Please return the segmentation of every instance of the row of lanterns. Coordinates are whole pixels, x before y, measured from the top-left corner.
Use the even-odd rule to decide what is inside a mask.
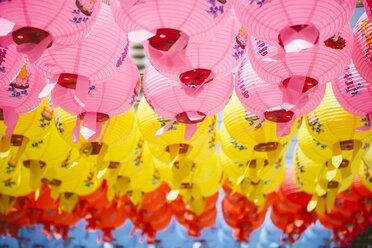
[[[272,205],[271,217],[275,226],[288,233],[291,243],[316,219],[316,215],[337,219],[337,194],[347,190],[359,172],[362,183],[370,190],[369,174],[372,167],[370,147],[372,102],[371,51],[372,24],[366,15],[371,11],[366,0],[366,11],[352,31],[348,21],[355,7],[355,0],[329,2],[320,0],[310,4],[304,1],[221,1],[134,1],[112,0],[109,6],[99,1],[73,1],[69,0],[28,2],[0,1],[0,47],[1,171],[0,175],[1,211],[5,223],[10,223],[11,212],[26,214],[22,199],[29,204],[47,194],[57,216],[62,212],[73,217],[72,224],[84,217],[88,222],[88,229],[103,228],[106,240],[110,240],[110,230],[121,225],[127,218],[146,235],[149,243],[156,242],[155,234],[169,224],[173,215],[191,236],[199,236],[203,228],[213,225],[217,215],[216,204],[218,190],[222,185],[228,194],[222,203],[224,220],[234,231],[234,237],[240,241],[247,241],[250,233],[262,225],[267,208]],[[294,155],[294,178],[306,197],[288,202],[291,193],[281,189],[275,194],[285,178],[284,153],[297,131],[300,141]],[[138,70],[128,55],[129,41],[141,42],[151,63],[145,70],[142,86],[144,96],[135,112],[134,107],[142,87]],[[31,213],[30,223],[44,223],[42,215]],[[215,115],[223,110],[223,125],[217,130]],[[342,223],[337,227],[345,237],[349,234]],[[365,216],[357,220],[359,224],[369,218],[367,210]],[[101,224],[113,218],[118,223]],[[221,152],[215,152],[219,140],[221,144]],[[235,79],[231,71],[238,65]],[[357,203],[363,199],[346,198]],[[349,214],[362,213],[361,208]],[[356,228],[356,222],[345,217]]]

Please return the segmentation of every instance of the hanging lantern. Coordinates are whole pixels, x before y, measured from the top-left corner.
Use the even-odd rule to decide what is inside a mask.
[[[20,175],[22,166],[21,159],[27,147],[36,141],[43,140],[48,134],[52,117],[52,114],[45,100],[38,108],[31,112],[20,116],[12,134],[8,137],[2,135],[0,157],[1,169],[0,178],[4,180],[8,180],[12,178],[9,183],[13,185],[18,185],[21,183]],[[7,127],[0,122],[0,133],[5,134],[7,129]]]
[[[10,82],[12,82],[19,72],[24,62],[24,59],[22,55],[17,52],[15,47],[13,46],[8,46],[2,45],[1,41],[0,44],[0,87],[8,86]],[[3,25],[2,20],[0,20],[0,26]]]
[[[173,80],[181,81],[182,85],[186,92],[193,93],[192,89],[196,89],[210,82],[221,78],[233,70],[239,64],[245,53],[247,33],[236,18],[232,9],[227,15],[228,15],[218,33],[212,39],[205,43],[201,44],[190,44],[185,48],[183,52],[178,55],[168,56],[163,56],[163,52],[154,47],[150,44],[145,45],[145,51],[152,65],[162,74]]]
[[[355,43],[354,48],[353,57],[353,61],[356,68],[359,73],[367,82],[371,83],[372,81],[372,23],[365,12],[360,18],[354,28]]]
[[[152,159],[151,154],[146,143],[142,137],[138,137],[136,141],[136,145],[129,156],[127,161],[125,162],[116,176],[116,178],[112,178],[113,182],[108,182],[108,193],[107,193],[109,200],[113,199],[115,194],[119,195],[120,197],[129,192],[132,187],[135,191],[131,199],[138,204],[142,199],[142,191],[140,191],[141,187],[145,190],[145,187],[150,188],[150,189],[145,191],[151,191],[151,185],[149,187],[148,183],[154,183],[154,185],[158,185],[159,181],[155,178],[152,180],[155,174],[154,168],[152,165]],[[109,170],[110,166],[106,169]]]
[[[335,2],[321,1],[310,2],[292,0],[284,3],[278,0],[268,2],[258,1],[250,1],[238,0],[234,2],[234,9],[238,18],[250,34],[259,39],[265,41],[269,41],[274,44],[282,46],[288,52],[296,52],[303,49],[309,48],[330,37],[340,30],[348,21],[353,13],[356,5],[356,0],[339,1]]]
[[[280,186],[284,179],[285,171],[282,157],[272,167],[268,167],[266,172],[263,178],[255,177],[251,178],[250,176],[246,174],[237,179],[229,178],[229,186],[239,193],[246,196],[248,200],[253,202],[262,209],[266,202],[266,195],[267,195],[273,192]],[[232,160],[228,159],[221,160],[221,163],[225,173],[228,169],[226,168],[232,168],[237,165]],[[246,166],[246,171],[250,167]]]
[[[101,172],[104,173],[103,177],[106,181],[109,188],[111,188],[116,182],[117,177],[124,167],[129,167],[128,164],[132,163],[140,152],[142,150],[143,142],[142,137],[140,141],[140,136],[139,131],[137,125],[134,125],[133,129],[126,140],[119,145],[113,148],[109,149],[109,150],[104,158],[104,163],[103,167],[106,168]]]
[[[233,88],[233,78],[231,73],[221,79],[209,83],[203,86],[203,90],[199,89],[194,89],[199,91],[198,95],[187,95],[182,88],[182,83],[168,79],[162,75],[149,65],[146,69],[143,80],[143,91],[147,101],[155,112],[164,118],[170,119],[169,123],[163,127],[156,133],[155,137],[160,136],[170,128],[174,121],[180,122],[186,124],[185,140],[190,140],[198,128],[196,123],[203,122],[206,117],[215,115],[224,108],[230,98]]]
[[[77,122],[77,118],[83,119],[84,115],[75,116],[70,114],[59,108],[56,111],[55,124],[59,133],[67,143],[76,148],[81,152],[81,154],[94,160],[99,168],[103,170],[103,160],[109,148],[117,146],[122,142],[127,139],[133,127],[135,117],[133,108],[121,115],[115,116],[108,119],[103,115],[96,119],[102,126],[99,135],[94,135],[95,139],[91,142],[87,140],[80,134],[80,142],[74,143],[72,132],[73,133],[77,126],[81,128],[81,123]],[[98,129],[97,124],[96,129],[97,131]]]
[[[243,198],[238,199],[226,195],[222,201],[222,209],[224,221],[226,222],[229,227],[233,228],[233,234],[234,238],[241,242],[248,242],[251,233],[255,230],[262,226],[265,219],[268,204],[266,204],[264,209],[260,211],[258,206],[243,197]]]
[[[268,83],[259,78],[252,68],[249,60],[245,57],[238,70],[235,85],[236,92],[239,99],[245,108],[259,117],[259,120],[256,125],[260,123],[264,118],[269,121],[276,122],[277,128],[277,136],[279,137],[287,135],[290,133],[290,128],[294,123],[296,119],[312,111],[321,101],[324,95],[326,84],[320,85],[318,89],[309,93],[308,97],[304,98],[299,102],[294,104],[290,100],[286,99],[285,94],[281,91],[279,86]]]
[[[156,163],[160,176],[166,181],[171,189],[167,196],[167,200],[172,201],[176,199],[180,194],[184,203],[188,203],[190,206],[190,210],[199,215],[204,211],[206,198],[215,194],[221,186],[224,177],[221,166],[217,161],[217,156],[213,155],[207,162],[200,164],[193,164],[188,176],[183,178],[179,176],[182,172],[171,169],[164,164],[160,164]]]
[[[80,42],[88,33],[91,30],[97,19],[101,8],[101,1],[91,0],[93,1],[83,1],[79,0],[75,1],[61,0],[55,1],[44,0],[36,2],[30,2],[24,3],[17,1],[12,1],[2,2],[1,7],[0,16],[13,24],[7,27],[9,33],[4,36],[0,36],[0,42],[6,46],[12,44],[16,45],[18,51],[27,55],[31,62],[37,60],[44,51],[49,48],[59,48],[74,45]]]
[[[354,38],[352,30],[349,24],[347,24],[339,31],[338,31],[330,38],[320,42],[315,46],[302,51],[298,53],[285,53],[279,48],[257,39],[252,36],[248,39],[247,49],[249,50],[248,55],[252,67],[259,76],[265,81],[269,83],[278,85],[283,93],[283,100],[291,104],[299,104],[304,98],[312,99],[308,95],[319,87],[319,85],[324,84],[341,74],[350,62],[354,46]]]
[[[357,128],[357,131],[364,131],[368,130],[372,128],[371,124],[370,126],[372,115],[372,84],[364,80],[357,71],[353,64],[350,64],[348,68],[344,72],[332,85],[332,88],[336,98],[341,106],[350,113],[356,116],[364,117],[365,121],[364,126]]]
[[[223,111],[223,122],[226,129],[231,137],[232,138],[241,145],[245,146],[249,152],[249,150],[254,150],[254,158],[266,158],[271,165],[279,158],[281,154],[286,148],[290,141],[295,135],[301,124],[302,119],[297,119],[296,123],[292,125],[290,134],[285,137],[277,137],[276,133],[278,124],[274,122],[265,120],[261,122],[259,117],[246,110],[235,95],[234,95]]]
[[[124,63],[123,70],[118,72],[115,76],[103,83],[97,84],[93,82],[88,91],[84,93],[84,100],[82,105],[76,101],[76,91],[62,87],[58,87],[52,92],[51,99],[52,107],[59,106],[71,114],[78,116],[75,128],[72,133],[73,142],[79,142],[79,132],[86,139],[93,142],[101,133],[103,123],[107,121],[112,117],[123,114],[131,108],[135,103],[140,90],[140,79],[138,71],[135,65],[129,57]],[[82,124],[80,128],[80,123]]]
[[[312,160],[316,162],[323,163],[323,164],[332,159],[332,146],[327,145],[319,141],[312,136],[311,135],[306,125],[302,125],[298,133],[298,143],[305,155]],[[362,143],[361,147],[357,155],[354,155],[354,160],[362,158],[370,147],[370,139],[365,139]],[[349,158],[353,157],[354,149],[348,150],[341,150],[342,157]]]
[[[55,50],[46,50],[37,63],[38,69],[49,79],[49,83],[39,95],[39,97],[45,97],[55,88],[61,87],[75,90],[75,97],[80,105],[84,106],[84,100],[88,92],[93,93],[89,90],[94,84],[108,80],[114,75],[123,69],[123,64],[127,57],[129,44],[126,33],[125,35],[114,22],[109,6],[103,4],[101,10],[99,17],[91,32],[79,43],[74,43],[74,45],[66,48]]]
[[[110,4],[116,22],[124,31],[128,33],[131,40],[135,42],[142,42],[147,49],[151,50],[150,57],[157,56],[155,63],[160,60],[160,65],[168,62],[175,66],[179,65],[185,61],[186,48],[190,45],[203,43],[214,37],[226,23],[230,13],[232,1],[201,1],[193,0],[192,2],[188,1],[178,1],[176,4],[167,0],[156,1],[152,0],[135,4],[134,1],[111,0]]]
[[[306,116],[305,120],[306,126],[310,134],[314,139],[327,146],[332,150],[331,165],[337,168],[341,165],[344,158],[351,162],[360,157],[359,153],[364,153],[364,149],[362,149],[371,135],[372,131],[354,131],[358,127],[371,125],[366,119],[354,116],[349,113],[339,105],[333,93],[330,82],[327,86],[326,94],[320,105],[313,111]],[[350,151],[347,153],[343,153],[343,151]]]
[[[216,121],[216,117],[215,116],[207,118],[201,123],[197,123],[198,127],[197,131],[195,133],[189,141],[184,138],[186,129],[186,124],[178,121],[173,122],[169,120],[163,118],[156,114],[152,109],[144,97],[138,106],[137,123],[142,134],[145,139],[151,143],[161,146],[165,147],[169,146],[170,153],[172,148],[171,145],[174,144],[179,144],[178,147],[182,148],[183,144],[193,145],[191,147],[197,146],[202,144],[208,140],[208,134],[214,130]],[[154,137],[158,130],[165,126],[169,125],[170,123],[171,125],[165,133],[159,137]]]
[[[325,208],[330,213],[336,199],[336,194],[339,192],[345,191],[351,184],[361,165],[361,159],[351,162],[345,159],[338,168],[333,167],[330,160],[324,164],[315,162],[305,156],[301,149],[297,146],[294,156],[295,178],[298,185],[307,193],[313,195],[311,200],[308,205],[309,212],[315,208],[318,214],[324,213]],[[326,207],[324,204],[326,198]]]
[[[6,85],[0,87],[0,104],[1,118],[4,122],[4,124],[8,127],[5,133],[7,137],[12,133],[17,123],[18,117],[23,114],[30,112],[39,106],[42,101],[43,100],[38,98],[38,95],[41,91],[43,87],[43,81],[44,79],[36,69],[32,67],[26,62],[14,80],[9,81]]]

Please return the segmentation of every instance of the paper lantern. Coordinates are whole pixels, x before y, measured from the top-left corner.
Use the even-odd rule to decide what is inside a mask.
[[[105,168],[103,178],[106,179],[109,188],[116,183],[117,177],[124,166],[128,167],[127,164],[133,162],[140,151],[143,144],[143,140],[138,140],[140,139],[138,127],[134,125],[133,129],[126,140],[119,145],[113,148],[109,149],[109,150],[104,158],[104,163],[103,167]]]
[[[250,112],[248,112],[240,102],[236,95],[234,95],[223,111],[223,122],[226,129],[232,138],[241,145],[246,146],[248,150],[254,150],[254,156],[257,158],[266,158],[271,164],[278,159],[280,155],[286,148],[289,142],[295,135],[301,124],[302,120],[298,119],[296,124],[292,125],[290,135],[283,137],[277,137],[276,133],[278,124],[274,122],[268,121],[259,122],[260,118]]]
[[[42,0],[44,1],[23,3],[18,1],[11,1],[3,2],[0,14],[1,17],[15,24],[9,29],[9,33],[5,36],[0,36],[0,43],[4,43],[6,46],[10,44],[16,44],[18,52],[27,54],[32,63],[38,59],[43,52],[50,47],[55,48],[70,46],[80,42],[91,29],[98,17],[101,6],[101,1],[76,1],[61,0],[57,1]]]
[[[281,45],[287,52],[295,52],[299,50],[311,47],[322,41],[327,39],[340,30],[348,21],[353,13],[356,4],[356,0],[339,1],[335,2],[321,1],[312,2],[291,0],[283,3],[278,0],[268,2],[258,1],[249,1],[239,0],[234,2],[234,9],[238,18],[249,33],[261,40],[268,41]]]
[[[232,1],[189,1],[178,1],[176,4],[167,0],[157,1],[152,0],[136,4],[132,1],[111,0],[110,3],[116,23],[127,33],[134,31],[130,36],[134,42],[143,42],[145,46],[151,47],[153,51],[163,61],[170,59],[177,63],[182,61],[185,54],[185,49],[188,45],[206,42],[215,36],[225,23],[229,15]]]
[[[15,47],[13,46],[6,46],[1,44],[3,43],[0,43],[0,86],[3,87],[9,85],[10,82],[16,77],[22,66],[24,62],[24,59],[22,55],[17,52]],[[3,25],[2,21],[0,19],[0,25]]]
[[[367,126],[371,125],[366,119],[354,116],[349,113],[340,106],[333,94],[331,83],[328,83],[326,94],[320,105],[313,111],[306,116],[305,120],[305,124],[311,136],[322,144],[327,145],[332,151],[332,165],[338,168],[342,162],[343,159],[347,159],[350,162],[354,161],[364,149],[361,149],[366,141],[372,133],[372,131],[355,131],[356,127]],[[350,151],[350,153],[345,154],[341,151]]]
[[[275,167],[269,168],[272,173],[268,173],[264,178],[256,180],[257,179],[252,180],[249,176],[245,177],[241,180],[234,180],[233,178],[229,178],[229,186],[235,190],[239,193],[246,196],[249,200],[253,202],[261,208],[265,205],[266,199],[266,195],[267,195],[275,191],[280,185],[284,181],[285,171],[283,163],[283,159],[282,158],[277,161]],[[224,171],[226,172],[226,165],[221,165],[225,167]],[[230,164],[234,162],[231,160]]]
[[[27,63],[25,63],[15,79],[9,82],[5,85],[0,87],[0,107],[2,114],[2,119],[7,127],[8,127],[5,133],[6,136],[9,136],[13,131],[17,123],[18,117],[23,114],[30,112],[39,106],[42,101],[43,100],[38,98],[38,95],[41,91],[43,87],[43,81],[45,80],[36,69],[32,67]]]
[[[294,177],[298,185],[307,193],[314,196],[308,206],[308,210],[312,210],[316,208],[317,213],[322,213],[326,207],[328,213],[330,212],[336,199],[336,194],[346,190],[351,184],[361,165],[361,159],[351,162],[347,160],[343,160],[342,164],[337,168],[332,167],[330,160],[325,164],[315,162],[305,156],[301,149],[297,146],[294,155]],[[324,204],[324,199],[326,199],[326,206]]]
[[[127,193],[132,184],[137,184],[141,186],[145,187],[146,180],[150,180],[149,178],[153,176],[154,173],[152,165],[152,161],[151,154],[146,143],[142,137],[138,136],[135,142],[136,146],[130,152],[129,159],[120,167],[119,171],[112,176],[112,178],[106,178],[111,181],[106,183],[109,186],[107,195],[110,200],[114,198],[114,194],[121,196]],[[110,164],[107,170],[108,170],[115,165]]]
[[[202,213],[205,209],[205,199],[217,193],[223,181],[224,177],[221,166],[217,161],[217,157],[215,154],[213,157],[203,164],[195,165],[195,167],[192,171],[187,177],[180,180],[174,175],[177,173],[173,173],[173,176],[163,165],[163,168],[157,167],[159,171],[160,176],[166,181],[172,190],[171,190],[167,196],[167,200],[171,201],[175,200],[180,194],[182,197],[182,202],[190,204],[190,210],[198,215]]]
[[[281,159],[270,165],[267,161],[261,160],[254,158],[254,157],[244,162],[238,162],[230,158],[222,151],[220,151],[219,156],[219,161],[223,169],[226,176],[237,184],[240,184],[246,178],[247,178],[254,183],[259,183],[260,180],[264,180],[271,177],[273,173],[276,174],[281,165]]]
[[[309,158],[315,162],[323,163],[329,162],[332,158],[332,147],[321,142],[316,139],[310,134],[308,129],[307,129],[306,125],[302,125],[298,133],[298,143],[301,148],[302,152]],[[362,158],[366,153],[370,147],[371,139],[365,139],[362,143],[361,147],[358,153],[353,159],[356,160]],[[351,158],[353,155],[354,149],[350,150],[341,150],[342,157]]]
[[[355,43],[354,48],[353,57],[353,61],[356,68],[359,73],[367,82],[372,83],[372,74],[371,70],[372,66],[372,24],[366,13],[364,13],[360,18],[354,28]]]
[[[160,161],[154,158],[154,165],[157,169],[161,178],[173,189],[178,189],[182,188],[189,189],[193,183],[201,183],[207,181],[210,177],[217,169],[217,157],[215,154],[207,159],[207,161],[201,164],[197,164],[193,161],[180,165],[179,161],[175,160],[170,163]]]
[[[181,80],[184,90],[191,92],[197,90],[200,86],[222,77],[230,72],[239,64],[245,53],[246,41],[247,33],[236,18],[232,9],[227,15],[228,15],[218,33],[210,40],[202,44],[189,44],[179,56],[175,55],[171,56],[163,56],[163,53],[149,44],[145,45],[145,51],[152,65],[162,74],[174,80]]]
[[[140,90],[140,78],[135,64],[128,58],[124,63],[123,70],[119,72],[107,81],[100,84],[95,84],[92,81],[92,85],[88,91],[84,93],[84,99],[82,106],[76,100],[75,90],[68,89],[63,87],[57,87],[53,92],[51,96],[52,107],[59,106],[71,114],[78,116],[75,128],[72,133],[74,142],[79,142],[79,132],[86,139],[92,141],[96,139],[101,133],[103,122],[108,121],[112,117],[122,114],[129,110],[135,103]],[[80,129],[80,125],[82,121],[82,125]]]
[[[356,116],[363,117],[365,118],[366,122],[362,127],[357,128],[357,130],[364,131],[371,129],[372,126],[367,124],[371,122],[372,112],[372,84],[369,83],[362,78],[355,68],[353,64],[350,64],[349,66],[340,77],[339,76],[332,85],[332,88],[336,98],[341,106],[350,113]]]
[[[260,120],[256,123],[260,123],[264,118],[270,121],[277,123],[277,137],[288,135],[290,132],[290,128],[294,123],[296,119],[312,111],[321,101],[325,92],[326,85],[320,85],[318,89],[312,92],[305,98],[296,104],[294,104],[286,98],[284,93],[280,90],[280,86],[263,81],[254,71],[248,59],[245,57],[239,68],[235,83],[235,90],[240,101],[247,110],[258,116]]]
[[[19,185],[21,172],[21,158],[28,146],[34,144],[33,140],[41,140],[48,135],[52,115],[45,100],[38,108],[31,112],[20,116],[13,132],[9,137],[2,136],[1,145],[1,157],[0,161],[1,165],[1,169],[0,178],[8,180],[9,178],[13,178],[12,183],[10,182],[13,185]],[[3,135],[7,127],[0,123],[0,131]],[[18,179],[14,181],[15,176]]]
[[[188,160],[197,163],[203,163],[207,161],[215,152],[218,142],[218,135],[216,127],[211,133],[209,139],[199,146],[194,146],[186,144],[171,144],[165,147],[163,146],[159,146],[154,144],[148,143],[149,148],[153,156],[157,159],[163,162],[169,163],[173,163],[175,160],[181,162]],[[180,163],[179,166],[183,166]]]
[[[151,154],[145,142],[144,144],[144,148],[142,152],[137,155],[136,159],[131,166],[127,169],[124,167],[122,172],[119,175],[117,182],[115,186],[116,187],[115,191],[121,196],[124,194],[126,194],[134,205],[141,205],[142,200],[145,193],[150,192],[156,189],[162,182],[162,181],[154,167],[152,163],[152,159]],[[129,168],[132,167],[139,166],[141,167],[141,169]]]
[[[349,63],[353,52],[354,38],[350,25],[346,24],[340,31],[338,31],[330,38],[320,42],[315,46],[302,51],[298,53],[283,53],[280,48],[259,40],[251,36],[248,40],[247,49],[249,50],[248,54],[252,67],[259,76],[266,82],[279,85],[283,93],[283,99],[292,104],[297,104],[310,93],[316,89],[318,85],[326,83],[342,73]]]
[[[224,221],[233,229],[233,234],[234,238],[241,242],[247,242],[250,237],[251,232],[259,228],[263,223],[265,219],[267,209],[264,209],[264,211],[259,211],[259,207],[253,203],[243,198],[241,200],[237,200],[231,197],[225,196],[222,202],[222,208]]]
[[[97,166],[102,166],[104,157],[109,148],[117,146],[129,136],[134,124],[134,112],[133,108],[125,113],[108,119],[103,118],[98,120],[102,122],[102,128],[99,136],[91,142],[87,140],[80,134],[80,142],[74,144],[72,136],[73,131],[77,125],[81,125],[81,123],[76,124],[77,122],[77,118],[85,118],[82,116],[76,117],[76,116],[69,114],[60,108],[56,109],[56,116],[54,121],[58,131],[65,141],[72,146],[76,147],[85,156],[90,157],[97,162]]]
[[[208,140],[209,133],[210,133],[214,130],[216,121],[216,117],[215,116],[207,118],[202,123],[198,123],[198,128],[197,130],[190,140],[187,140],[183,137],[185,136],[186,124],[178,121],[172,122],[166,119],[161,117],[154,112],[144,97],[140,103],[138,107],[137,116],[137,123],[142,134],[145,139],[151,143],[165,147],[169,146],[173,144],[186,144],[196,146],[203,144],[204,142]],[[169,125],[170,122],[173,125],[167,129],[169,130],[159,137],[154,137],[158,130],[165,126]]]
[[[75,90],[76,99],[80,100],[83,107],[84,98],[94,84],[108,80],[119,71],[123,69],[123,64],[127,57],[129,44],[126,33],[125,35],[114,22],[109,6],[102,4],[101,12],[98,19],[91,32],[79,43],[74,43],[74,45],[66,48],[55,50],[49,50],[45,51],[38,61],[37,65],[40,71],[49,79],[49,83],[38,97],[43,97],[49,94],[56,87],[62,87]]]
[[[181,82],[173,81],[163,76],[150,65],[146,68],[143,80],[143,91],[147,101],[155,112],[164,118],[170,119],[169,123],[163,127],[156,133],[156,137],[160,136],[170,128],[174,121],[177,121],[186,124],[185,139],[190,140],[197,129],[197,123],[202,122],[207,117],[215,115],[225,107],[232,93],[233,87],[232,83],[233,79],[232,73],[218,80],[215,80],[203,86],[203,90],[199,89],[199,93],[197,95],[189,95],[182,89]]]

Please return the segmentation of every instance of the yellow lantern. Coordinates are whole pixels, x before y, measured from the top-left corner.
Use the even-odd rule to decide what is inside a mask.
[[[234,140],[242,145],[246,146],[248,150],[255,150],[255,158],[264,157],[262,158],[268,157],[270,164],[274,163],[280,156],[282,151],[285,150],[290,141],[296,134],[301,125],[302,119],[300,118],[296,120],[295,124],[291,127],[291,131],[290,135],[278,138],[276,135],[276,123],[274,122],[264,120],[263,122],[259,123],[259,118],[245,109],[235,94],[234,94],[225,108],[223,112],[223,122],[228,133]]]
[[[306,116],[304,122],[311,136],[317,141],[324,145],[328,146],[331,151],[331,162],[337,169],[341,164],[344,158],[351,162],[360,158],[365,151],[361,149],[367,142],[372,133],[372,129],[368,131],[356,131],[357,127],[364,126],[365,118],[355,116],[343,109],[337,101],[333,93],[331,83],[327,83],[327,87],[326,94],[321,103],[317,108]]]
[[[155,144],[159,146],[166,147],[173,144],[179,144],[181,150],[183,144],[189,144],[187,145],[197,146],[201,145],[208,140],[209,134],[211,134],[215,128],[216,121],[216,117],[214,116],[206,118],[202,123],[198,123],[198,129],[190,140],[185,140],[184,137],[185,129],[186,125],[178,122],[174,122],[172,126],[164,134],[159,137],[155,138],[155,135],[158,130],[169,122],[169,120],[165,120],[156,114],[147,103],[145,98],[143,98],[140,103],[138,107],[137,114],[137,120],[140,131],[144,138],[150,143]]]
[[[339,168],[334,168],[331,162],[322,163],[313,161],[306,156],[298,145],[294,154],[294,174],[295,180],[300,188],[302,188],[306,193],[314,195],[308,206],[309,211],[316,209],[317,213],[323,213],[325,208],[324,203],[324,198],[326,198],[326,206],[327,212],[330,212],[334,203],[336,196],[336,194],[345,190],[350,186],[361,164],[361,159],[351,162],[344,160]]]
[[[103,161],[108,149],[117,146],[125,140],[127,139],[133,127],[135,119],[134,108],[121,115],[109,118],[108,120],[102,120],[104,123],[101,131],[101,135],[95,141],[91,142],[84,139],[82,135],[80,135],[80,142],[74,143],[71,135],[75,127],[76,123],[77,117],[68,113],[61,108],[57,108],[55,122],[57,129],[68,144],[77,148],[81,153],[81,154],[97,164],[99,170],[104,169]]]

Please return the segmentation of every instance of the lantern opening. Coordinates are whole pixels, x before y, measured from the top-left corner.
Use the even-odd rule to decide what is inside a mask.
[[[328,188],[330,189],[334,188],[333,189],[338,187],[339,185],[339,183],[335,181],[332,181],[328,182]]]
[[[0,109],[0,120],[3,121],[4,121],[3,110],[4,109]]]
[[[309,90],[318,85],[318,81],[315,79],[310,77],[306,77],[305,80],[304,85],[302,91],[302,93],[306,93]],[[282,81],[283,86],[287,88],[288,85],[291,79],[291,77],[288,78]]]
[[[111,169],[117,169],[119,167],[120,163],[121,162],[110,161],[108,168]]]
[[[110,119],[109,115],[108,115],[104,113],[100,113],[98,112],[96,116],[96,122],[105,122],[109,120]],[[82,120],[84,120],[84,119],[86,112],[82,112],[84,113],[79,114],[79,118]]]
[[[26,168],[30,168],[31,162],[31,160],[25,160],[24,162],[23,160],[23,164]],[[46,165],[46,163],[42,161],[39,160],[38,163],[39,161],[40,168],[44,168]]]
[[[354,140],[348,140],[346,141],[341,141],[340,144],[341,150],[353,150],[354,148]]]
[[[14,146],[21,146],[24,138],[24,136],[20,135],[13,134],[11,137],[11,144],[9,145]]]
[[[158,50],[165,51],[169,51],[171,48],[177,41],[181,36],[182,32],[178,30],[174,29],[165,28],[161,28],[156,30],[156,35],[148,39],[149,40],[149,44],[154,48]]]
[[[206,119],[206,114],[202,113],[203,112],[196,111],[200,118],[196,119],[190,119],[190,118],[187,113],[188,112],[183,112],[177,115],[176,118],[178,122],[186,124],[195,124],[204,121],[205,117]]]
[[[43,40],[50,35],[48,32],[37,28],[31,27],[23,27],[19,29],[14,31],[13,30],[12,36],[15,43],[19,45],[26,43],[38,44]],[[52,46],[52,42],[50,42],[50,44],[46,47],[48,48]]]
[[[271,111],[266,111],[265,114],[265,118],[270,121],[280,123],[285,123],[291,121],[294,115],[294,112],[289,110],[289,111],[282,109],[281,110]]]
[[[61,86],[70,89],[76,89],[77,80],[78,76],[77,74],[67,73],[61,73],[58,79],[58,81],[57,83]]]
[[[213,79],[209,78],[211,74],[211,70],[199,68],[191,70],[181,73],[179,77],[181,82],[187,86],[191,88],[195,88],[198,86],[211,82]]]
[[[257,162],[255,158],[254,160],[248,161],[249,167],[250,168],[256,168],[257,164]],[[264,162],[264,166],[270,165],[269,164],[268,159],[267,161],[265,158]]]
[[[189,144],[179,143],[177,144],[171,144],[174,145],[178,145],[179,149],[179,152],[177,153],[182,154],[186,154],[189,150],[191,148]],[[165,149],[167,153],[168,152],[170,151],[170,146],[172,145],[168,145],[168,147],[167,145]]]
[[[103,145],[103,143],[95,142],[91,142],[90,145],[86,146],[83,146],[85,147],[81,149],[82,153],[89,155],[95,155],[99,154],[101,149]]]
[[[278,36],[278,41],[280,46],[284,48],[286,52],[298,52],[304,49],[312,47],[318,43],[319,39],[319,32],[317,28],[312,24],[301,24],[299,25],[294,25],[283,28],[280,32]]]
[[[268,152],[276,150],[278,148],[279,144],[278,142],[269,142],[267,143],[261,143],[255,146],[254,149],[255,151],[260,152]],[[266,161],[265,162],[266,164]]]

